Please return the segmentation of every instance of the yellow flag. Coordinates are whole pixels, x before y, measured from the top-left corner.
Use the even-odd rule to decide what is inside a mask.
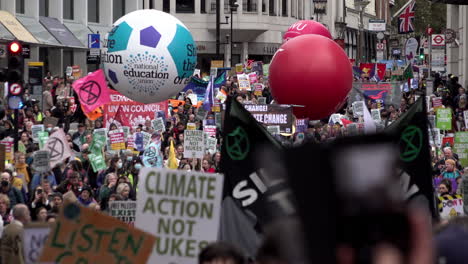
[[[171,141],[169,152],[168,165],[169,168],[172,169],[176,169],[178,168],[177,161],[175,153],[175,150],[173,141]]]

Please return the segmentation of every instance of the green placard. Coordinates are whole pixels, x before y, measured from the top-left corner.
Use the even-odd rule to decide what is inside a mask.
[[[46,131],[41,131],[37,133],[39,146],[39,149],[42,149],[46,143],[47,142],[49,133]]]
[[[450,108],[440,108],[437,110],[436,123],[436,127],[440,129],[441,130],[451,130],[452,128],[452,113]]]
[[[464,167],[468,166],[468,132],[457,132],[456,134],[455,132],[455,137],[454,152],[458,154],[459,160],[459,161],[463,167]]]
[[[90,147],[91,154],[92,153],[96,155],[100,155],[102,152],[102,148],[105,146],[106,142],[106,137],[99,134],[94,134],[93,141]]]
[[[107,168],[104,158],[102,155],[102,154],[97,155],[95,154],[89,154],[89,159],[91,162],[92,167],[94,172],[96,172]]]

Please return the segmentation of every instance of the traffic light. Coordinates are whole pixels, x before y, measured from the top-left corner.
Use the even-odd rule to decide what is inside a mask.
[[[21,84],[23,80],[24,72],[24,61],[22,53],[22,46],[20,42],[16,41],[13,41],[8,44],[7,48],[8,52],[8,65],[6,77],[6,81],[10,84],[16,83]]]

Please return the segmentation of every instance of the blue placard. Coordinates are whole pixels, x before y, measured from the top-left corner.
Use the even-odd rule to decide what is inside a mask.
[[[100,48],[100,34],[88,34],[88,48]]]

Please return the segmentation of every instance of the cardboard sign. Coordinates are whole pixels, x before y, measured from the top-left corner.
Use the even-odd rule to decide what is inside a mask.
[[[196,94],[192,93],[190,94],[187,95],[187,96],[190,100],[192,104],[193,105],[197,105],[198,101],[198,98]]]
[[[127,138],[127,149],[132,150],[132,152],[135,148],[135,139],[134,135],[128,135]]]
[[[142,168],[139,174],[138,192],[137,201],[138,201],[135,226],[153,234],[157,236],[158,240],[147,263],[168,264],[172,263],[183,264],[192,264],[197,263],[197,257],[201,249],[209,243],[216,240],[218,236],[223,183],[223,175],[190,171]]]
[[[442,108],[443,106],[442,101],[442,97],[434,97],[433,99],[432,97],[432,102],[434,110],[435,109]]]
[[[450,196],[451,195],[447,195],[440,197],[441,196],[438,197],[439,201],[438,208],[439,208],[440,216],[443,219],[447,220],[454,217],[460,216],[464,216],[463,203],[464,205],[463,201],[462,196],[458,195]]]
[[[436,128],[432,128],[434,129],[429,129],[429,140],[431,145],[434,145],[438,147],[441,145],[441,138],[440,129]]]
[[[248,74],[248,76],[250,84],[253,84],[258,82],[257,74],[256,72],[252,72]]]
[[[244,69],[244,65],[241,63],[239,63],[235,65],[235,71],[238,75],[239,74],[243,73]]]
[[[121,128],[124,134],[124,139],[127,139],[130,132],[130,127],[124,126],[121,127]]]
[[[436,127],[440,129],[441,130],[451,130],[452,128],[452,113],[450,108],[439,108],[438,110],[437,108],[436,119]]]
[[[400,82],[395,82],[387,83],[383,82],[377,83],[373,83],[353,82],[353,88],[350,92],[348,98],[348,105],[352,105],[353,102],[358,101],[365,101],[368,99],[377,104],[379,108],[384,107],[389,105],[393,105],[397,108],[399,108],[401,103],[402,91],[401,92]]]
[[[109,204],[109,215],[120,220],[120,221],[133,225],[135,221],[135,215],[137,206],[137,202],[135,201],[110,201]]]
[[[106,137],[100,134],[96,134],[93,136],[93,140],[89,148],[90,151],[95,154],[101,154],[102,152],[103,147],[106,145]]]
[[[5,146],[5,160],[12,164],[13,160],[13,153],[14,143],[13,139],[3,139],[5,140],[0,141],[0,145],[1,144]]]
[[[150,134],[146,132],[141,132],[141,133],[143,137],[143,145],[145,149],[147,145],[150,144],[151,138],[151,134]]]
[[[354,118],[358,118],[362,116],[363,116],[364,101],[357,101],[352,103],[353,111],[353,116]]]
[[[436,116],[434,115],[427,115],[427,118],[429,122],[430,126],[430,127],[434,128],[436,124],[435,122],[436,118]]]
[[[38,260],[44,246],[48,237],[51,227],[49,224],[32,223],[24,226],[23,237],[23,243],[24,259],[26,264],[34,264],[38,263]]]
[[[238,87],[240,90],[241,91],[251,91],[250,81],[248,75],[246,74],[239,74],[237,75],[238,83]]]
[[[211,137],[207,137],[205,140],[206,144],[205,145],[205,153],[210,153],[208,154],[213,155],[217,150],[217,138]]]
[[[106,143],[107,143],[107,132],[106,128],[101,128],[97,129],[94,129],[94,133],[93,131],[94,136],[96,135],[100,135],[104,138]]]
[[[35,171],[40,172],[45,172],[49,170],[50,152],[47,150],[39,150],[34,152],[33,161],[33,167]]]
[[[111,150],[120,150],[125,149],[125,139],[124,135],[123,130],[120,129],[118,130],[109,131],[109,136],[111,148]]]
[[[187,158],[203,158],[205,148],[204,145],[204,136],[203,131],[199,130],[185,130],[184,133],[184,157]]]
[[[462,166],[464,167],[468,166],[468,132],[456,132],[455,135],[454,152],[458,154],[459,161]]]
[[[371,109],[371,115],[373,120],[379,123],[381,122],[381,118],[380,109]]]
[[[39,148],[42,149],[47,141],[48,139],[49,133],[46,131],[41,131],[39,132],[38,133],[38,140]]]
[[[159,117],[152,121],[152,124],[153,128],[156,132],[163,133],[165,130],[165,126],[164,121],[162,117]]]
[[[292,107],[288,105],[273,105],[271,104],[267,105],[259,104],[257,105],[251,104],[249,105],[244,105],[245,109],[247,109],[254,117],[258,122],[266,126],[274,126],[279,125],[281,133],[292,133],[293,119]]]
[[[266,97],[259,97],[257,98],[258,104],[260,104],[265,105],[266,103]]]
[[[295,132],[298,133],[303,133],[307,132],[309,120],[310,119],[306,118],[304,119],[296,119],[296,128]]]
[[[254,85],[253,83],[254,91],[254,95],[258,96],[262,96],[264,87],[264,85],[260,83],[255,83]]]
[[[208,136],[212,137],[216,137],[216,126],[214,125],[207,125],[203,127],[203,128],[204,134],[205,132]]]
[[[197,113],[196,118],[200,120],[204,120],[206,118],[208,111],[206,111],[203,107],[199,107],[197,111]]]
[[[39,261],[43,262],[66,263],[124,263],[146,263],[155,243],[156,237],[150,234],[134,228],[110,216],[105,215],[97,211],[88,208],[82,207],[74,203],[67,203],[61,211],[56,223],[47,240]]]
[[[270,64],[263,64],[262,68],[263,70],[263,75],[264,77],[268,77],[269,75],[269,68]]]
[[[39,132],[44,132],[45,130],[44,125],[42,124],[38,125],[33,125],[31,128],[33,141],[34,143],[38,143],[39,141]]]

